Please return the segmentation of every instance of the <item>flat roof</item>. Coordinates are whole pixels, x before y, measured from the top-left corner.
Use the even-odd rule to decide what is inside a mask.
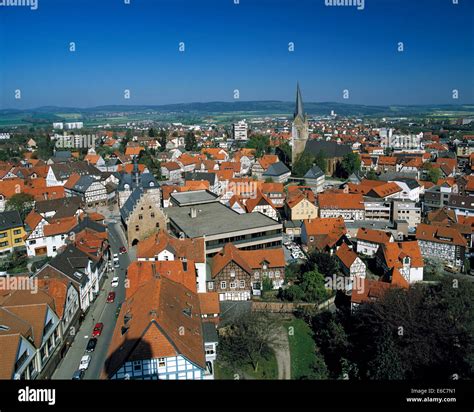
[[[215,194],[207,190],[195,190],[197,191],[177,192],[171,193],[170,196],[175,200],[178,205],[185,205],[198,204],[217,201],[218,196]]]
[[[171,222],[191,238],[216,235],[262,227],[275,226],[283,227],[280,223],[269,217],[258,212],[240,214],[227,207],[218,201],[213,203],[198,204],[193,206],[197,211],[196,218],[191,218],[190,213],[191,207],[173,207],[165,208],[164,210]]]

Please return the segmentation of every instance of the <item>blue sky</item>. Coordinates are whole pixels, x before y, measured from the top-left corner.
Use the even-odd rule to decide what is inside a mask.
[[[241,0],[237,6],[232,0],[131,0],[129,6],[122,0],[38,0],[38,9],[33,11],[26,7],[0,7],[0,108],[29,108],[47,105],[86,107],[108,104],[160,104],[203,101],[233,101],[233,90],[239,89],[241,100],[294,100],[296,80],[300,82],[304,101],[335,101],[362,104],[409,104],[474,103],[474,0],[461,0],[454,6],[451,0],[366,0],[363,11],[352,7],[327,7],[322,0]],[[452,89],[459,89],[459,100],[452,100]],[[76,42],[76,52],[69,52],[69,42]],[[288,42],[295,42],[295,52],[288,52]],[[123,99],[124,89],[130,89],[131,99]],[[14,99],[15,89],[21,89],[21,100]],[[403,53],[397,51],[397,42],[404,42]],[[185,52],[178,52],[179,42],[185,42]],[[343,89],[349,90],[349,99],[343,100]]]

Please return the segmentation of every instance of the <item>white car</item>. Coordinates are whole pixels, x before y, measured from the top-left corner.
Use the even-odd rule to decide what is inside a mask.
[[[79,367],[79,370],[87,370],[89,366],[91,358],[91,356],[89,355],[84,355],[81,359]]]
[[[114,254],[113,257],[114,266],[117,267],[119,266],[119,259],[118,254]]]
[[[115,278],[114,276],[111,282],[111,286],[113,287],[117,287],[119,283],[119,277],[115,276]]]

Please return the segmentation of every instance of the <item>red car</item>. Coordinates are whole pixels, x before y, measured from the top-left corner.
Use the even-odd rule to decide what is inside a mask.
[[[120,246],[119,252],[122,254],[126,253],[126,249],[123,245],[121,248]]]
[[[115,292],[110,292],[108,295],[107,299],[107,303],[113,303],[115,298]]]
[[[94,328],[92,334],[93,337],[97,337],[101,335],[103,327],[103,323],[97,323]]]

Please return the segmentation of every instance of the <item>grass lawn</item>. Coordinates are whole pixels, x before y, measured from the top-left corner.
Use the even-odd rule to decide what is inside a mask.
[[[215,367],[215,379],[222,380],[235,380],[237,374],[239,379],[247,379],[270,380],[278,378],[278,370],[276,358],[273,352],[266,358],[261,358],[258,364],[257,372],[255,372],[251,364],[244,364],[240,367],[235,369],[217,360],[214,365]]]
[[[288,337],[291,357],[291,375],[292,379],[298,379],[304,376],[310,375],[311,370],[311,366],[314,362],[316,358],[315,353],[315,345],[312,336],[312,332],[309,326],[302,319],[294,319],[284,323],[285,328],[290,332]],[[292,330],[294,334],[290,334]],[[288,329],[293,326],[293,329]]]

